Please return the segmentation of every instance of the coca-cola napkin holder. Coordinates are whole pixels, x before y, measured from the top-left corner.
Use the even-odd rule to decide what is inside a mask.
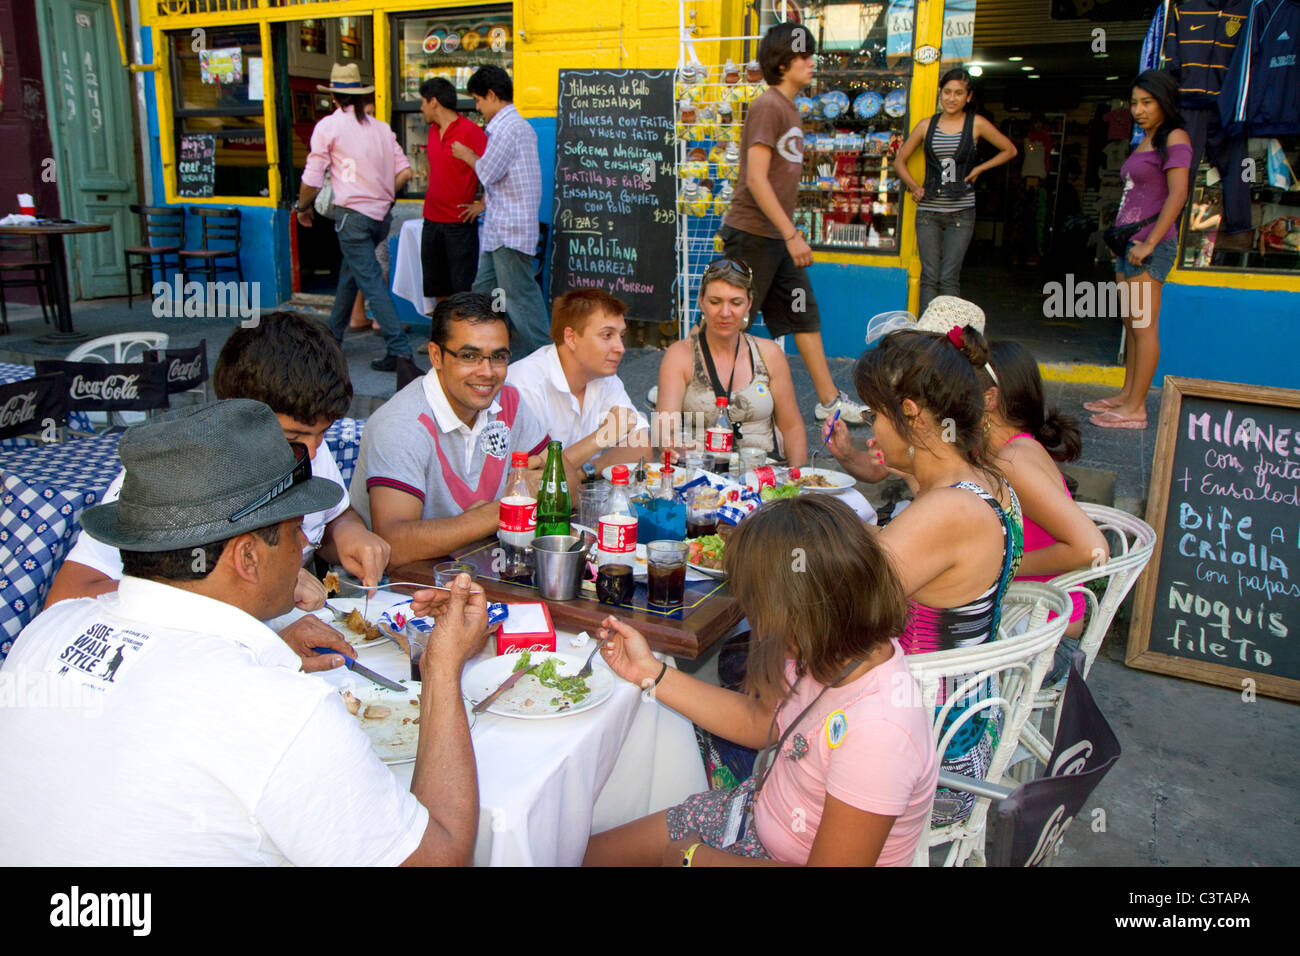
[[[541,602],[511,603],[509,617],[502,623],[497,635],[497,654],[516,653],[526,650],[556,651],[556,633],[547,605]]]

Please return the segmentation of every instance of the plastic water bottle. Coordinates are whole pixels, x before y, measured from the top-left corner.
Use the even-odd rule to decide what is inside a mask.
[[[637,528],[637,519],[628,496],[628,470],[626,466],[616,464],[611,471],[612,489],[604,512],[598,521],[597,560],[598,566],[615,563],[635,567]]]
[[[503,574],[507,577],[516,577],[530,574],[526,551],[535,537],[537,501],[528,488],[526,474],[528,457],[526,452],[513,452],[511,471],[506,484],[506,493],[499,503],[499,520],[498,539],[504,551],[505,563]]]

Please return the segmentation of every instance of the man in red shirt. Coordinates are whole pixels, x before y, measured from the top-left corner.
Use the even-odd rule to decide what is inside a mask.
[[[419,87],[422,114],[429,126],[427,151],[429,170],[429,184],[424,201],[421,252],[424,296],[438,300],[457,292],[470,291],[477,271],[479,254],[477,217],[484,211],[483,202],[475,200],[479,182],[473,167],[453,156],[452,144],[461,141],[479,157],[486,150],[487,135],[479,126],[456,111],[457,95],[454,86],[444,78],[429,78]]]

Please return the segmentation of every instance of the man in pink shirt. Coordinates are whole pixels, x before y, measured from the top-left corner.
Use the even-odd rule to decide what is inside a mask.
[[[388,124],[365,115],[364,102],[375,87],[362,85],[357,65],[334,65],[329,86],[317,87],[332,94],[337,109],[314,128],[296,210],[300,224],[310,228],[313,222],[312,200],[323,184],[326,168],[330,172],[335,210],[335,227],[342,255],[339,283],[328,325],[341,344],[358,290],[368,299],[386,342],[387,354],[370,365],[378,371],[406,371],[412,378],[418,375],[411,358],[412,349],[401,326],[374,251],[377,244],[388,239],[395,194],[411,178],[410,164]]]

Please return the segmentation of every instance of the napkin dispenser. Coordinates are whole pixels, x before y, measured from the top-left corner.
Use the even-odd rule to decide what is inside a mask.
[[[540,602],[528,603],[511,603],[509,610],[509,615],[502,623],[496,635],[497,655],[528,650],[555,652],[556,648],[556,633],[547,604]]]

